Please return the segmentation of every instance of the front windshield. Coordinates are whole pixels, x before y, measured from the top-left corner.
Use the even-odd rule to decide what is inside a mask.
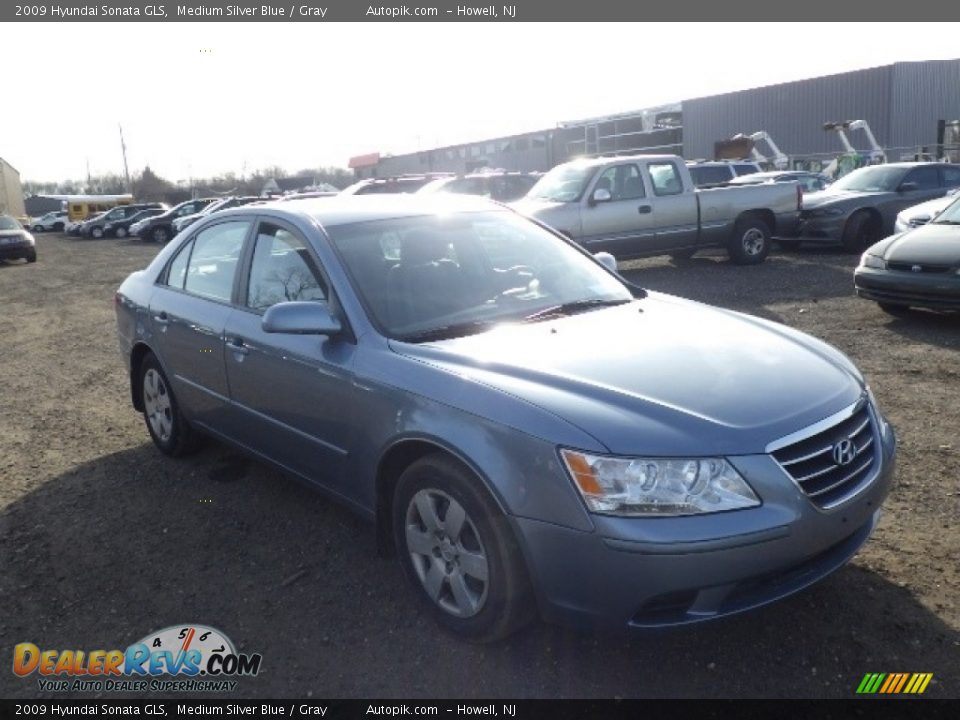
[[[20,229],[20,225],[16,220],[11,217],[7,216],[0,216],[0,230],[15,230]]]
[[[499,322],[530,320],[603,305],[629,302],[633,296],[622,282],[573,247],[536,224],[507,211],[466,213],[385,220],[330,227],[326,229],[373,321],[391,337],[414,341],[471,334]]]
[[[878,166],[857,169],[830,185],[830,190],[856,191],[863,192],[891,192],[896,191],[906,172],[903,168]]]
[[[548,172],[531,188],[526,197],[554,202],[571,202],[579,200],[595,170],[593,167],[573,164],[559,166]]]
[[[932,222],[936,224],[955,225],[960,225],[960,198],[952,203],[938,215],[936,217]]]

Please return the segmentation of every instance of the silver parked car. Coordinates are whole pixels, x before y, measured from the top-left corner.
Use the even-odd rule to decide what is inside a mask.
[[[558,233],[495,203],[467,196],[407,196],[305,200],[229,209],[197,222],[122,284],[116,295],[118,335],[134,404],[159,450],[172,455],[186,452],[200,433],[219,438],[317,486],[373,522],[383,551],[393,547],[420,600],[444,627],[473,640],[499,639],[540,614],[548,620],[626,628],[681,625],[744,611],[796,592],[846,564],[873,531],[893,476],[895,439],[859,371],[842,353],[822,342],[776,323],[636,288],[620,278],[610,255],[598,259]]]

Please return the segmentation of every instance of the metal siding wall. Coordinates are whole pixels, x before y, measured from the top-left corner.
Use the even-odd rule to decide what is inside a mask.
[[[891,147],[896,149],[890,153],[890,160],[899,160],[900,148],[908,149],[926,145],[933,153],[937,135],[937,121],[960,119],[960,59],[917,63],[898,63],[893,66],[893,77],[891,103]]]
[[[729,138],[738,133],[768,132],[783,152],[789,155],[839,154],[843,148],[834,133],[822,130],[823,122],[860,119],[866,119],[881,145],[889,143],[891,135],[889,114],[893,66],[881,67],[684,101],[682,105],[684,154],[688,158],[714,158],[714,142]],[[868,149],[861,131],[850,134],[850,140],[857,149]],[[764,144],[760,152],[767,152]]]

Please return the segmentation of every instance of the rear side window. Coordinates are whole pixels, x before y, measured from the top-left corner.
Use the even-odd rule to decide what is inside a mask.
[[[182,289],[192,294],[224,302],[230,302],[238,263],[244,241],[250,226],[250,221],[243,220],[221,223],[204,229],[181,249],[168,267],[167,283],[170,287]]]
[[[932,165],[927,167],[919,167],[910,171],[904,179],[904,182],[912,182],[917,184],[917,189],[922,190],[930,190],[938,188],[940,182],[937,167]]]
[[[683,188],[679,173],[675,164],[668,162],[663,163],[650,163],[648,167],[654,191],[657,196],[663,196],[674,195],[682,193]]]
[[[706,185],[710,185],[728,182],[732,179],[732,170],[727,166],[692,166],[688,168],[695,185],[699,187]]]
[[[740,176],[752,174],[758,172],[758,168],[754,165],[750,164],[734,164],[733,167],[734,171],[737,176]]]

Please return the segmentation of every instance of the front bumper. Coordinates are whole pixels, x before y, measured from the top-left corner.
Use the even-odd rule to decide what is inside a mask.
[[[543,615],[551,621],[580,626],[614,628],[652,628],[685,625],[734,614],[784,598],[818,581],[846,564],[866,541],[879,521],[880,507],[892,484],[895,464],[895,438],[891,427],[884,425],[876,472],[865,488],[848,501],[830,510],[817,509],[769,455],[729,458],[761,495],[764,505],[754,509],[680,518],[594,518],[598,531],[587,533],[531,519],[513,518],[525,549]],[[626,531],[634,538],[623,539]]]
[[[797,237],[807,242],[820,243],[839,243],[848,217],[846,214],[838,216],[801,216],[797,229]]]
[[[918,273],[858,267],[854,275],[854,282],[857,295],[863,298],[883,303],[944,310],[960,310],[960,276],[953,272],[931,273]]]
[[[28,242],[20,242],[16,243],[0,244],[0,259],[6,260],[21,259],[27,259],[35,256],[36,252],[35,245]]]

